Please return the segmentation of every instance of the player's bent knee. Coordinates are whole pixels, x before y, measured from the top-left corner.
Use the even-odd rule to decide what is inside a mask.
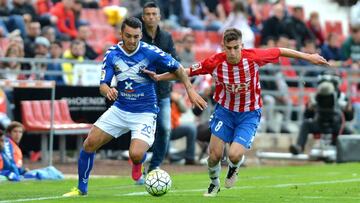
[[[141,163],[141,161],[144,155],[144,153],[139,151],[134,151],[136,152],[130,152],[130,155],[129,153],[131,160],[134,161],[132,162],[136,164]]]
[[[209,161],[213,163],[216,163],[220,161],[222,157],[222,153],[215,153],[215,150],[214,152],[209,154]]]
[[[87,153],[95,152],[97,150],[97,146],[95,142],[93,141],[95,140],[90,139],[86,139],[83,144],[83,147],[84,151],[89,152]]]
[[[229,160],[233,163],[238,163],[241,159],[243,155],[244,154],[238,153],[230,153],[229,156]]]

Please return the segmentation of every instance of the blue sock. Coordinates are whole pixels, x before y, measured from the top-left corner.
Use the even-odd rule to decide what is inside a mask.
[[[141,163],[144,163],[146,159],[147,155],[147,152],[145,152],[141,161]]]
[[[93,166],[94,157],[95,153],[88,153],[86,152],[82,149],[80,153],[80,156],[78,162],[78,188],[82,193],[86,194],[88,190],[88,184],[89,176]]]

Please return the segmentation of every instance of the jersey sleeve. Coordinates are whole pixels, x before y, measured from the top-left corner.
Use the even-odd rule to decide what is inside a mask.
[[[190,68],[190,76],[200,75],[211,74],[214,69],[217,65],[220,57],[218,54],[216,54],[202,61],[203,62],[193,64]]]
[[[149,53],[151,54],[152,62],[156,64],[157,69],[159,69],[163,72],[172,72],[176,71],[180,66],[180,63],[169,54],[166,53],[159,48],[155,46],[150,46],[150,50],[153,50]]]
[[[266,65],[268,63],[278,63],[279,61],[280,53],[280,49],[278,48],[270,48],[268,49],[253,49],[254,53],[253,54],[254,61],[260,66]]]
[[[100,84],[106,83],[110,86],[112,79],[114,75],[114,53],[110,48],[106,53],[104,57],[102,66]]]

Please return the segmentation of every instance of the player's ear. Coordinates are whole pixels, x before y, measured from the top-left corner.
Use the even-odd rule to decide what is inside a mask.
[[[223,40],[221,43],[221,47],[222,51],[225,51],[225,46]]]

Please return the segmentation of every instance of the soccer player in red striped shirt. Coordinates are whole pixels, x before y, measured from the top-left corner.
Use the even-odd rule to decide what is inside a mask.
[[[225,181],[225,188],[231,188],[235,183],[237,179],[238,170],[244,159],[244,154],[251,146],[260,120],[262,103],[261,98],[261,90],[259,76],[259,68],[268,63],[278,63],[280,56],[306,60],[316,65],[328,65],[328,63],[324,58],[317,54],[309,54],[285,48],[255,49],[243,49],[242,40],[242,34],[240,30],[233,28],[228,28],[223,35],[223,52],[214,55],[197,64],[192,65],[187,71],[190,76],[206,74],[211,74],[215,81],[216,88],[214,96],[217,105],[209,123],[212,134],[209,147],[210,153],[208,160],[208,166],[209,176],[211,180],[210,186],[204,196],[216,196],[220,189],[220,182],[219,177],[221,168],[220,163],[223,154],[225,143],[230,143],[228,172]],[[168,73],[157,75],[155,73],[145,70],[154,80],[165,80],[176,79],[175,75]]]

